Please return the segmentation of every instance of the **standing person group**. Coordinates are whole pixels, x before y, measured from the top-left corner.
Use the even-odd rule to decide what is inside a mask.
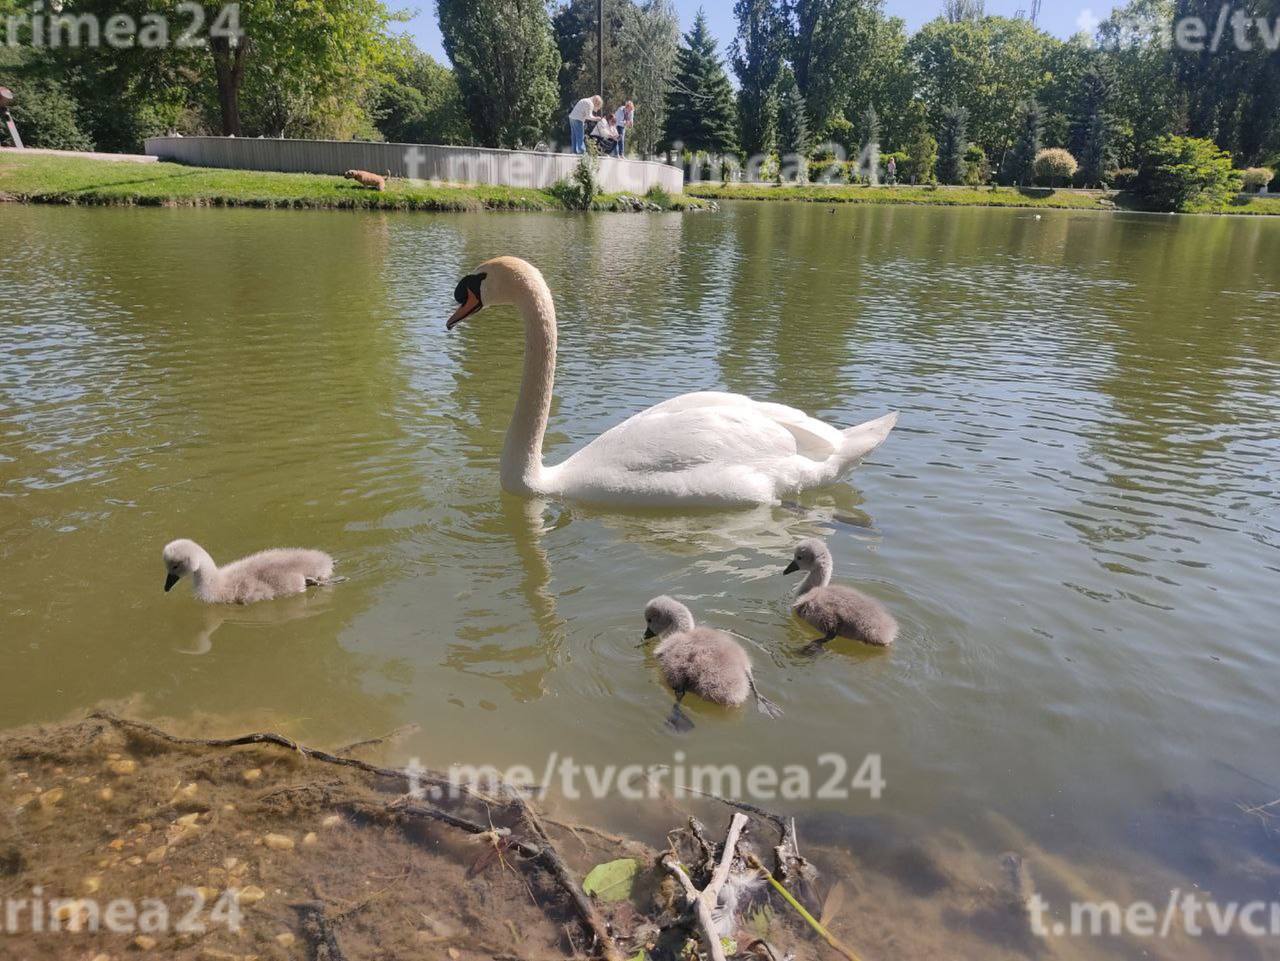
[[[602,114],[603,100],[601,96],[596,95],[578,100],[568,115],[572,153],[581,154],[586,152],[587,125],[591,124],[590,135],[603,153],[617,157],[624,157],[626,131],[634,125],[634,103],[629,100],[622,104],[611,114]]]

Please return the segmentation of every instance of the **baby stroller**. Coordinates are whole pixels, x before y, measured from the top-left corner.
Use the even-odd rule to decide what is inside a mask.
[[[588,135],[588,139],[594,143],[599,153],[605,156],[613,154],[618,141],[616,134],[611,132],[611,129],[604,120],[594,123]]]

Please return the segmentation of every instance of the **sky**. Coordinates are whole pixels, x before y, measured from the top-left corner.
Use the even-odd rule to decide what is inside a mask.
[[[1082,26],[1095,24],[1108,15],[1116,3],[1105,0],[1045,0],[1037,23],[1049,32],[1064,38],[1076,33]],[[699,6],[705,9],[711,29],[718,41],[720,52],[724,55],[735,30],[732,0],[674,0],[681,21],[682,31],[690,26]],[[407,0],[411,9],[416,5],[416,14],[407,26],[418,46],[443,62],[447,62],[441,43],[433,0]],[[942,7],[942,0],[886,0],[886,12],[904,19],[910,32],[937,16]],[[1032,0],[986,0],[986,10],[989,14],[1012,16],[1020,9],[1029,10]],[[392,8],[400,8],[399,4],[391,2]]]

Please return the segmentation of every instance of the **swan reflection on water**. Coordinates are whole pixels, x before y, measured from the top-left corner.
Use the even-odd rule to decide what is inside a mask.
[[[213,650],[213,637],[223,625],[229,623],[248,632],[267,632],[287,624],[328,613],[332,608],[331,588],[322,587],[305,594],[280,598],[270,603],[245,606],[231,604],[199,605],[193,608],[193,618],[201,622],[189,644],[175,648],[176,653],[194,656],[208,655]]]

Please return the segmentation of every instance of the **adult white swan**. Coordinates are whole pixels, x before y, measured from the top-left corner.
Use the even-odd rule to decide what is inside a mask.
[[[501,486],[514,494],[555,496],[617,506],[739,506],[776,503],[786,495],[832,483],[854,468],[860,459],[882,443],[896,422],[896,412],[843,431],[789,407],[722,392],[697,392],[678,396],[641,412],[605,432],[557,466],[544,466],[541,452],[551,404],[556,361],[557,328],[553,298],[540,270],[516,257],[501,257],[488,261],[458,283],[454,296],[459,305],[447,322],[448,330],[486,306],[513,305],[524,319],[526,343],[522,384],[501,457]]]

